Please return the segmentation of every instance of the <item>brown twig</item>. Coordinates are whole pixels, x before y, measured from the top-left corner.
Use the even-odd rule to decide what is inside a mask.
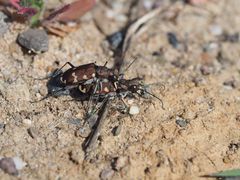
[[[86,153],[86,157],[88,157],[91,151],[94,150],[94,149],[96,145],[97,140],[101,132],[102,127],[103,127],[106,120],[106,117],[108,112],[109,100],[106,100],[103,105],[100,111],[99,112],[98,120],[97,121],[96,128],[91,132],[84,145],[85,153]]]

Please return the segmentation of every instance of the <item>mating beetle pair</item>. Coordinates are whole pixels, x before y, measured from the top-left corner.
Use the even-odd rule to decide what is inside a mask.
[[[113,98],[118,97],[122,99],[128,96],[133,96],[136,94],[143,97],[148,94],[156,98],[162,102],[162,100],[157,97],[146,90],[146,86],[142,82],[142,78],[124,79],[123,74],[119,74],[117,70],[111,69],[106,67],[107,62],[103,66],[99,66],[94,63],[85,64],[80,66],[76,67],[69,62],[67,62],[59,69],[54,72],[50,77],[48,84],[48,90],[49,90],[48,94],[44,99],[49,96],[69,95],[72,89],[85,96],[91,97],[94,99]],[[65,65],[70,65],[70,68],[64,72],[62,70]]]
[[[110,69],[106,67],[106,63],[105,62],[104,66],[99,66],[94,63],[85,64],[80,66],[76,67],[69,62],[66,62],[61,68],[57,70],[50,76],[50,80],[48,83],[49,95],[56,96],[62,95],[65,94],[69,94],[69,90],[76,88],[79,86],[84,85],[88,85],[93,84],[101,79],[107,79],[111,80],[111,82],[117,81],[118,75],[116,74],[118,74],[117,70]],[[64,72],[62,70],[67,64],[71,67],[70,68]]]

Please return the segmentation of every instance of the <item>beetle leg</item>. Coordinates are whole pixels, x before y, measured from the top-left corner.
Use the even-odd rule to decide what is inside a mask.
[[[94,94],[95,96],[96,91],[98,91],[100,85],[101,85],[99,81],[100,80],[97,80],[94,86],[94,88],[92,92],[91,91],[92,95],[91,93],[90,96],[87,106],[88,108],[89,109],[93,103],[94,99]]]
[[[58,72],[62,72],[62,70],[68,63],[69,67],[70,65],[72,69],[73,68],[75,67],[72,63],[68,62],[66,62],[61,68],[54,72],[54,75],[53,73],[52,77],[56,77],[57,75],[62,74]]]
[[[103,67],[107,67],[106,66],[108,62],[107,60],[103,66]]]
[[[124,106],[123,112],[126,113],[128,111],[128,107],[124,99],[122,98],[119,99],[122,101],[122,102]]]

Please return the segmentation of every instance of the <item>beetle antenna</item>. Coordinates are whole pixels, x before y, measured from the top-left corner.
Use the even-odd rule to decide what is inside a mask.
[[[41,99],[36,101],[32,101],[31,103],[37,103],[42,101],[50,97],[52,95],[48,94],[42,98]]]
[[[131,62],[123,72],[125,73],[132,65],[137,59],[137,57],[134,57],[133,61]]]
[[[145,90],[144,92],[159,100],[161,102],[161,106],[164,111],[165,109],[164,104],[162,100],[163,99],[161,99],[155,95]],[[140,95],[140,94],[139,93],[139,95]]]
[[[103,66],[106,67],[106,66],[108,63],[108,62],[107,60]]]
[[[54,78],[63,73],[61,69],[57,69],[55,70],[51,73],[44,77],[36,78],[32,78],[35,80],[43,80],[47,79]]]

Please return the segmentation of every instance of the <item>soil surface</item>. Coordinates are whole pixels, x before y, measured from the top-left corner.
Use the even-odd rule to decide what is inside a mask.
[[[119,19],[110,19],[106,13],[102,13],[102,17],[94,18],[96,11],[83,17],[79,28],[65,37],[61,38],[53,35],[49,35],[49,50],[43,54],[29,55],[16,43],[17,35],[29,27],[15,22],[9,23],[9,30],[0,39],[0,157],[20,157],[27,165],[19,171],[18,178],[23,179],[192,179],[204,179],[199,177],[223,170],[240,168],[240,41],[236,34],[240,32],[240,17],[239,0],[213,0],[199,6],[194,6],[176,2],[171,8],[177,15],[173,18],[160,15],[152,20],[147,30],[133,40],[125,60],[126,67],[131,61],[133,56],[138,56],[137,60],[125,74],[126,78],[143,77],[145,83],[150,85],[151,92],[163,100],[165,110],[161,109],[161,102],[155,98],[145,98],[125,99],[128,106],[136,105],[141,109],[138,115],[121,114],[115,107],[122,101],[116,100],[111,102],[111,106],[94,154],[89,159],[84,159],[85,155],[82,146],[85,139],[76,133],[83,123],[86,104],[73,100],[70,96],[52,97],[36,103],[32,102],[42,99],[47,93],[47,80],[34,80],[45,76],[68,61],[75,65],[79,65],[94,62],[102,66],[107,59],[110,68],[114,61],[110,51],[106,51],[103,44],[106,36],[119,30],[124,26],[126,15]],[[0,179],[13,179],[15,177],[0,171]],[[104,8],[110,8],[105,3]],[[161,84],[166,87],[163,91]],[[170,37],[172,44],[168,42]],[[118,133],[112,133],[117,129]]]

